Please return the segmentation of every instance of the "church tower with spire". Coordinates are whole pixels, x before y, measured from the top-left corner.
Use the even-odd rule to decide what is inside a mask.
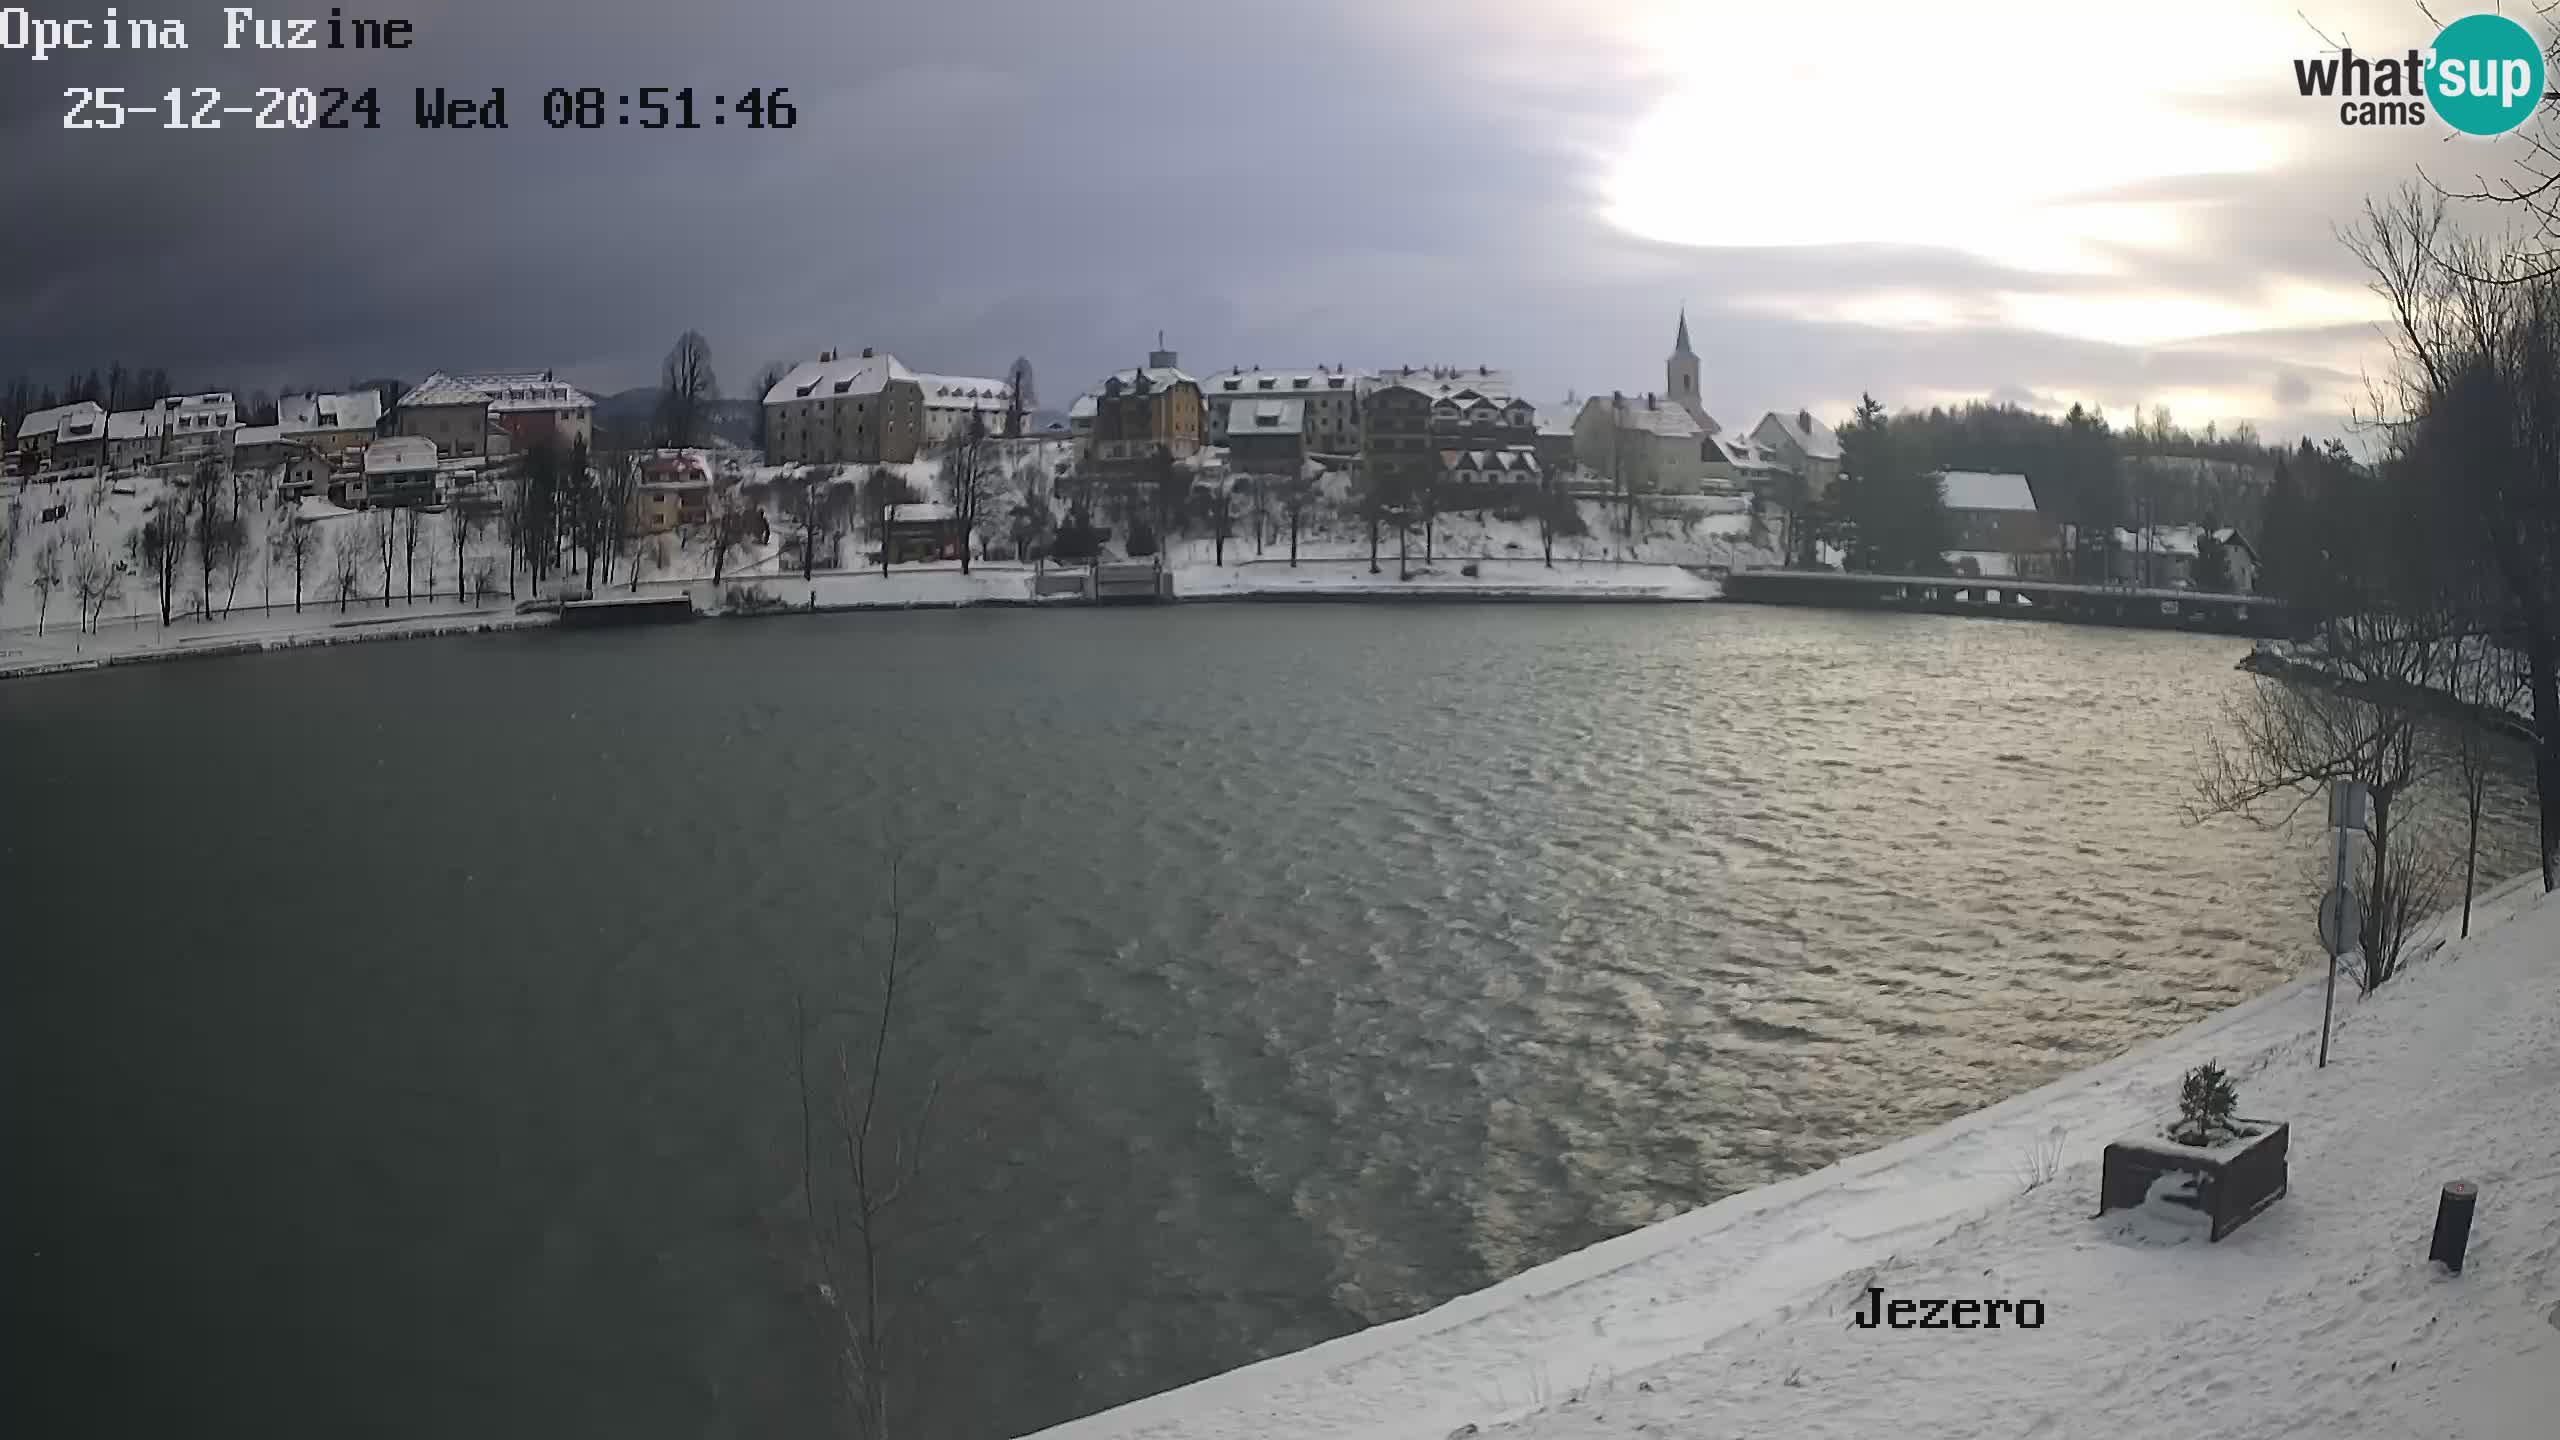
[[[1719,427],[1704,409],[1699,388],[1699,360],[1692,347],[1683,306],[1680,314],[1674,350],[1666,362],[1666,396],[1684,410],[1708,433],[1713,434]]]

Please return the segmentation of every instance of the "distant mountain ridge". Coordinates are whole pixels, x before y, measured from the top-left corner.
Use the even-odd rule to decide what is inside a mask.
[[[594,416],[601,442],[616,448],[634,448],[647,444],[661,391],[656,387],[635,387],[597,398]],[[711,403],[707,417],[712,437],[741,448],[752,445],[756,400],[749,398],[725,398]]]

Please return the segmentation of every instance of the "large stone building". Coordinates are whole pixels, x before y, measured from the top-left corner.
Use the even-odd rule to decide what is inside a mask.
[[[1301,432],[1304,449],[1323,454],[1348,455],[1358,450],[1361,437],[1360,407],[1362,392],[1374,382],[1374,376],[1338,367],[1277,371],[1238,367],[1200,381],[1208,411],[1208,444],[1226,445],[1233,430],[1233,415],[1239,402],[1297,400],[1303,402]],[[1267,407],[1251,411],[1257,420],[1272,413]]]
[[[428,439],[446,457],[471,457],[521,453],[547,443],[565,450],[582,441],[593,444],[593,400],[573,386],[557,381],[550,371],[513,372],[435,373],[398,401],[393,434]],[[313,419],[321,418],[316,404]]]
[[[1575,457],[1588,469],[1607,480],[1613,490],[1663,494],[1701,494],[1709,488],[1725,458],[1713,445],[1711,436],[1691,409],[1651,393],[1637,398],[1619,394],[1587,400],[1575,424]]]
[[[831,350],[793,370],[764,395],[769,461],[780,464],[867,464],[912,462],[924,442],[926,423],[924,391],[918,377],[889,356],[867,348],[852,358]]]
[[[1206,407],[1200,382],[1179,369],[1177,352],[1160,348],[1150,353],[1146,367],[1114,373],[1097,390],[1077,399],[1069,415],[1085,460],[1106,467],[1144,461],[1161,449],[1177,460],[1197,454],[1206,442]]]
[[[1012,389],[1005,381],[978,377],[919,374],[913,375],[922,392],[925,446],[943,445],[965,434],[973,421],[983,425],[986,436],[1003,435],[1012,403]]]
[[[1480,486],[1506,486],[1533,482],[1543,470],[1538,459],[1538,407],[1517,394],[1508,375],[1483,366],[1475,370],[1407,367],[1381,375],[1363,404],[1363,462],[1373,477],[1390,485],[1406,485],[1424,477],[1452,492],[1443,499],[1455,499]]]

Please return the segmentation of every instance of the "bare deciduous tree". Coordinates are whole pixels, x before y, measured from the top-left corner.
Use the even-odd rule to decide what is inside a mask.
[[[280,552],[290,563],[294,580],[294,607],[296,613],[301,613],[306,573],[319,548],[319,533],[314,525],[300,521],[297,516],[280,511],[281,524],[277,533]]]
[[[1001,465],[988,436],[982,413],[973,411],[966,427],[948,444],[942,463],[941,482],[953,512],[953,523],[959,535],[962,574],[970,572],[972,541],[991,506]]]
[[[30,574],[30,584],[37,596],[39,611],[38,635],[43,635],[51,595],[62,587],[64,576],[63,537],[56,535],[47,538],[36,550]]]
[[[375,550],[374,537],[367,523],[350,519],[341,521],[335,526],[328,552],[328,580],[343,615],[350,600],[360,595],[363,570]]]
[[[104,609],[121,597],[122,571],[108,552],[93,540],[83,538],[74,549],[72,584],[79,610],[81,628],[96,634]]]
[[[700,443],[710,406],[719,399],[719,387],[708,342],[698,331],[687,330],[666,356],[662,369],[658,415],[658,444],[680,448]]]
[[[885,958],[876,968],[876,991],[865,1004],[840,1017],[848,1040],[834,1049],[832,1076],[812,1074],[810,1048],[827,1016],[813,1016],[804,997],[794,999],[796,1074],[801,1123],[800,1196],[817,1278],[816,1295],[837,1364],[840,1400],[850,1433],[868,1440],[885,1440],[892,1432],[898,1294],[885,1265],[891,1248],[887,1220],[919,1179],[939,1079],[909,1080],[920,1047],[909,1045],[892,1061],[920,963],[905,952],[898,862],[893,858],[889,871],[889,933]]]

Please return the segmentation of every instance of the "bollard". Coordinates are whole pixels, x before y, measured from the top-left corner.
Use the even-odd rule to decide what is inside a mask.
[[[2453,1181],[2443,1187],[2429,1258],[2443,1263],[2449,1272],[2457,1275],[2462,1272],[2477,1196],[2476,1186],[2469,1181]]]

